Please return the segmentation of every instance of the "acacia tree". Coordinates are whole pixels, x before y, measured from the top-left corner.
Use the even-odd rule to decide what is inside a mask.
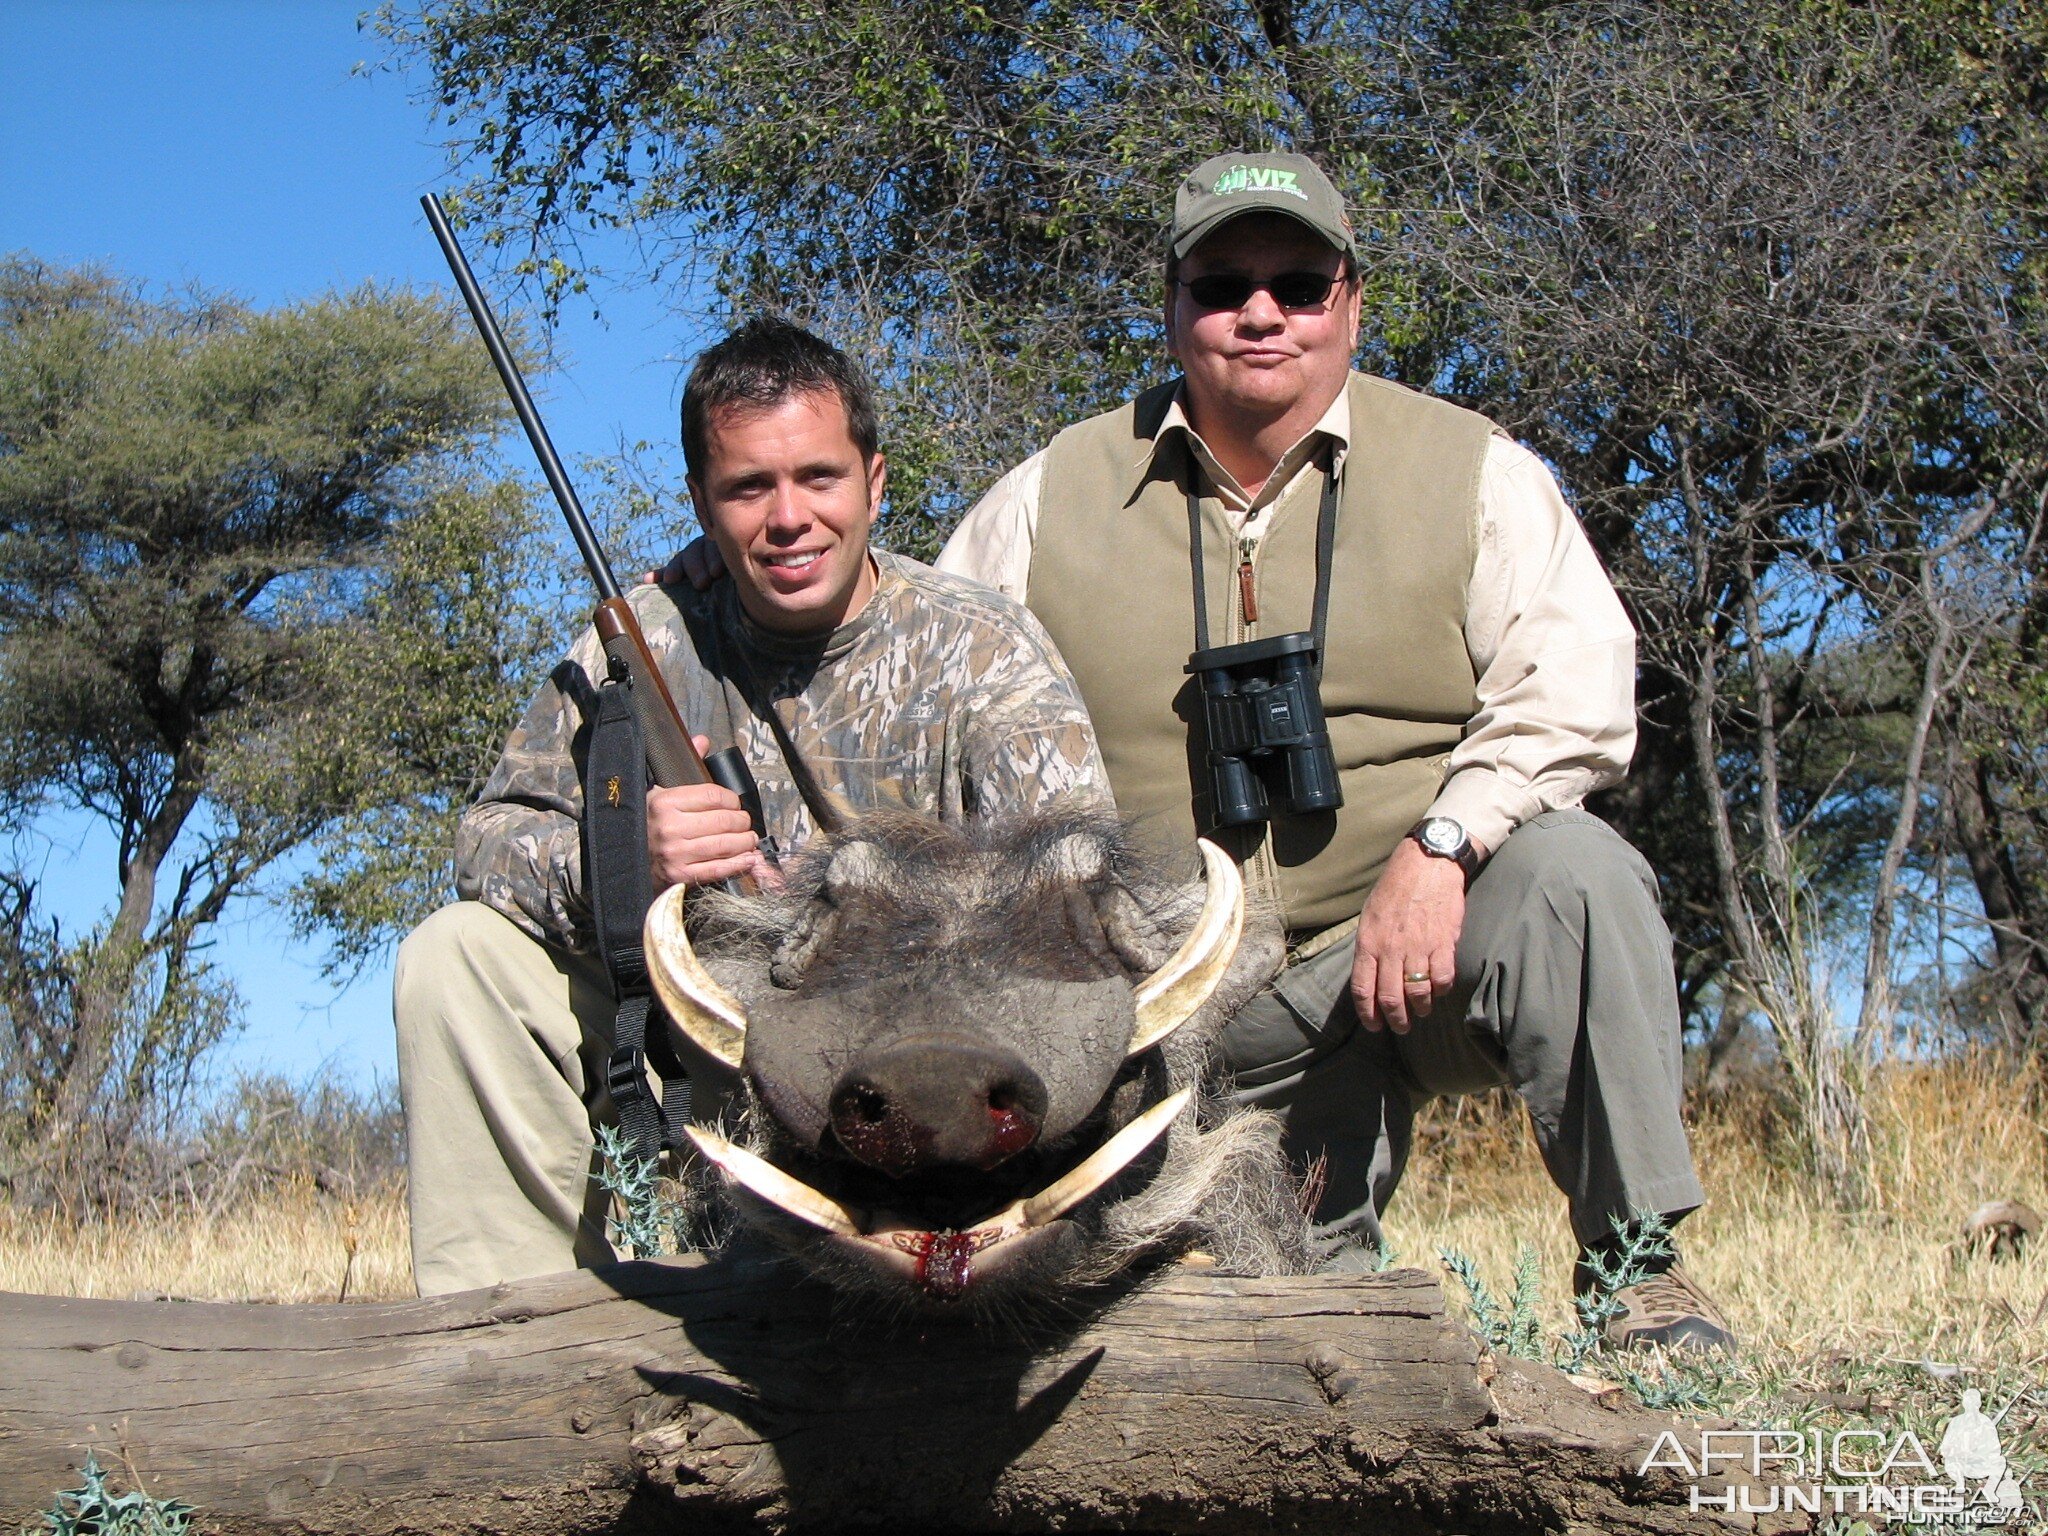
[[[1558,464],[1643,630],[1645,731],[1631,786],[1605,806],[1663,870],[1690,1007],[1722,1006],[1722,1042],[1771,995],[1789,1064],[1820,1041],[1827,988],[1785,957],[1860,912],[1865,1039],[1887,1028],[1902,901],[1945,856],[1929,828],[1968,842],[1986,910],[2007,903],[2001,939],[2040,954],[2038,862],[1997,863],[1980,828],[2048,812],[2048,777],[2002,753],[1998,729],[2038,697],[2033,587],[2016,584],[2043,479],[2039,17],[1998,0],[1924,0],[1893,12],[1839,0],[1631,5],[1604,0],[1008,0],[962,6],[855,0],[453,0],[383,13],[398,46],[425,60],[473,170],[465,208],[553,293],[580,280],[573,233],[587,219],[633,228],[660,274],[709,278],[729,301],[797,308],[883,361],[892,443],[908,446],[896,540],[928,549],[966,500],[1058,426],[1157,377],[1159,233],[1176,172],[1215,147],[1270,144],[1316,154],[1362,216],[1369,366],[1484,408]],[[1970,667],[2005,656],[2011,680],[1975,712],[1975,755],[1953,753]],[[1920,813],[1960,773],[1987,777],[1974,817]]]
[[[475,340],[444,302],[369,288],[266,312],[195,293],[157,301],[107,274],[0,262],[0,801],[21,856],[0,873],[0,1067],[6,1173],[33,1194],[110,1155],[148,1112],[162,1108],[236,1016],[237,997],[205,960],[207,928],[286,854],[313,849],[302,916],[335,923],[358,942],[446,865],[445,855],[396,880],[402,858],[437,844],[448,810],[480,772],[546,644],[530,592],[534,543],[525,493],[486,474],[477,453],[501,424],[502,400]],[[36,855],[46,816],[64,811],[97,819],[115,839],[114,906],[91,931],[71,937],[43,912]]]

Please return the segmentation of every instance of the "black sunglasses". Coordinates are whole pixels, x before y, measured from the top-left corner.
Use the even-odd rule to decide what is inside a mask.
[[[1233,310],[1242,308],[1257,290],[1266,290],[1280,307],[1287,309],[1310,308],[1324,303],[1343,276],[1307,271],[1284,272],[1267,279],[1255,279],[1244,274],[1228,273],[1209,274],[1190,280],[1178,280],[1178,286],[1184,287],[1196,305],[1206,310]]]

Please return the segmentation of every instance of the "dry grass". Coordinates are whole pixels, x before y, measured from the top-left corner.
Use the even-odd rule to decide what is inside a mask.
[[[1765,1359],[1810,1360],[1832,1354],[1871,1359],[1999,1362],[2014,1367],[2048,1362],[2048,1239],[2011,1263],[1964,1255],[1956,1241],[1963,1221],[1982,1200],[2012,1197],[2048,1213],[2043,1174],[2043,1131],[2029,1116],[2023,1085],[1989,1061],[1967,1060],[1932,1066],[1895,1066],[1882,1073],[1869,1105],[1875,1141],[1872,1208],[1852,1216],[1831,1210],[1794,1165],[1794,1151],[1762,1092],[1695,1108],[1693,1149],[1709,1202],[1678,1233],[1686,1264],[1723,1305],[1744,1340]],[[1531,1242],[1542,1254],[1547,1322],[1565,1327],[1572,1247],[1561,1198],[1551,1189],[1518,1106],[1500,1098],[1435,1105],[1418,1125],[1417,1154],[1386,1224],[1400,1262],[1435,1269],[1440,1248],[1467,1252],[1501,1290],[1508,1285],[1518,1245]]]
[[[2028,1490],[2048,1488],[2048,1395],[2040,1391],[2048,1354],[2048,1232],[2019,1259],[2001,1262],[1962,1250],[1960,1228],[1981,1201],[2011,1197],[2044,1212],[2044,1128],[2029,1112],[2025,1085],[1988,1059],[1893,1067],[1881,1072],[1867,1103],[1873,1129],[1869,1208],[1851,1216],[1830,1208],[1797,1167],[1795,1150],[1763,1091],[1694,1107],[1692,1144],[1709,1202],[1678,1230],[1685,1263],[1723,1305],[1745,1347],[1738,1358],[1697,1373],[1650,1362],[1648,1380],[1698,1395],[1678,1399],[1747,1427],[1912,1430],[1933,1447],[1966,1385],[2009,1414],[2001,1426],[2004,1450]],[[1566,1329],[1572,1244],[1560,1199],[1548,1184],[1519,1106],[1497,1097],[1434,1107],[1418,1125],[1417,1157],[1386,1224],[1400,1262],[1436,1269],[1441,1248],[1472,1256],[1496,1297],[1506,1296],[1523,1242],[1541,1253],[1543,1324],[1551,1339]],[[1446,1280],[1455,1305],[1463,1288]]]
[[[2042,1129],[2030,1120],[2021,1088],[1990,1062],[1973,1061],[1887,1070],[1870,1105],[1878,1147],[1870,1177],[1877,1203],[1855,1217],[1829,1210],[1793,1165],[1787,1139],[1759,1092],[1696,1108],[1693,1145],[1710,1201],[1679,1233],[1688,1265],[1722,1302],[1745,1340],[1763,1357],[1812,1359],[1823,1355],[2048,1364],[2048,1240],[2007,1264],[1960,1254],[1955,1236],[1976,1203],[2007,1196],[2048,1212]],[[410,1295],[402,1190],[388,1186],[346,1201],[298,1182],[214,1216],[195,1210],[70,1222],[0,1208],[0,1289],[104,1297],[162,1294],[214,1299],[334,1300],[342,1284],[351,1230],[357,1245],[349,1297],[364,1300]],[[1504,1290],[1520,1243],[1534,1243],[1542,1254],[1547,1323],[1565,1328],[1571,1244],[1560,1199],[1549,1185],[1518,1106],[1503,1098],[1434,1105],[1418,1124],[1415,1159],[1386,1225],[1400,1262],[1437,1270],[1439,1249],[1465,1251]]]
[[[1687,1263],[1724,1305],[1745,1345],[1741,1356],[1702,1375],[1649,1362],[1646,1393],[1674,1384],[1702,1395],[1680,1400],[1751,1427],[1911,1429],[1934,1446],[1964,1384],[1983,1389],[1987,1406],[2009,1405],[2002,1445],[2027,1489],[2048,1488],[2048,1394],[2036,1398],[2048,1359],[2048,1234],[2019,1260],[2001,1263],[1960,1251],[1958,1228],[1981,1200],[2013,1197],[2044,1211],[2044,1129],[2029,1116],[2022,1087],[1988,1062],[1967,1061],[1883,1072],[1869,1106],[1875,1134],[1871,1209],[1850,1217],[1827,1208],[1794,1165],[1788,1141],[1761,1091],[1695,1107],[1693,1145],[1710,1201],[1679,1233]],[[402,1183],[388,1179],[353,1200],[325,1194],[296,1177],[226,1211],[67,1221],[0,1208],[0,1289],[86,1296],[335,1301],[347,1271],[352,1301],[410,1296]],[[1544,1329],[1553,1338],[1567,1327],[1571,1237],[1516,1104],[1501,1097],[1433,1107],[1418,1124],[1416,1156],[1387,1224],[1400,1262],[1439,1271],[1438,1249],[1468,1253],[1499,1294],[1508,1291],[1519,1245],[1533,1243],[1542,1255]]]
[[[334,1302],[347,1276],[349,1301],[388,1299],[413,1295],[402,1186],[385,1185],[348,1200],[322,1194],[308,1182],[296,1182],[218,1214],[198,1209],[71,1220],[24,1213],[0,1203],[0,1290],[121,1299],[166,1296],[191,1299]]]

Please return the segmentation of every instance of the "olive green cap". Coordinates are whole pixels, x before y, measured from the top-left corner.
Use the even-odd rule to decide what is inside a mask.
[[[1226,222],[1249,213],[1264,212],[1287,216],[1306,226],[1338,250],[1359,259],[1354,234],[1340,195],[1322,171],[1306,157],[1282,153],[1228,153],[1207,159],[1179,182],[1169,240],[1171,254],[1178,260]]]

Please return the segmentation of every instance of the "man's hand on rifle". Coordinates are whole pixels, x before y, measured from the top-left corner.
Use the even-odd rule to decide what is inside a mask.
[[[677,553],[659,570],[641,573],[640,584],[672,585],[686,581],[695,590],[704,591],[727,573],[723,557],[717,545],[707,536],[699,535]]]
[[[652,887],[656,893],[676,884],[707,886],[746,873],[765,886],[780,885],[780,876],[763,855],[738,796],[720,785],[706,784],[672,787],[651,787],[646,794],[647,832]],[[710,752],[708,738],[694,737],[700,754]]]

